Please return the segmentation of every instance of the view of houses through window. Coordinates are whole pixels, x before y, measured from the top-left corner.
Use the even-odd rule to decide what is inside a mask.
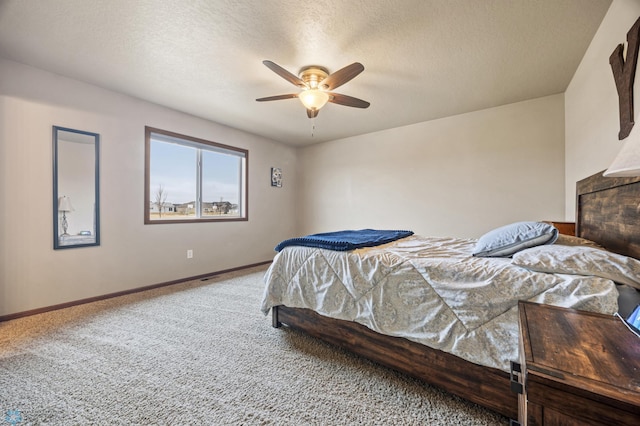
[[[246,184],[248,152],[242,149],[147,127],[146,132],[146,195],[148,208],[145,214],[145,223],[180,221],[246,220]]]

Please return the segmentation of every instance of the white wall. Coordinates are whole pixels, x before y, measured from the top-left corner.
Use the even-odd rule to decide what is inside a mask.
[[[564,111],[563,94],[538,99],[315,145],[301,150],[298,166],[302,176],[298,186],[301,221],[300,233],[324,232],[341,229],[378,228],[409,229],[422,235],[468,237],[477,237],[491,228],[520,220],[559,220],[564,218]]]
[[[618,96],[609,60],[610,56],[618,44],[626,43],[627,33],[640,15],[640,0],[614,0],[590,45],[565,94],[565,109],[566,131],[565,139],[566,153],[566,175],[565,179],[566,191],[566,219],[575,218],[575,185],[577,181],[608,168],[623,145],[618,139],[619,123]],[[639,131],[640,95],[640,72],[635,78],[635,122],[634,133]]]
[[[293,233],[296,225],[295,206],[295,179],[287,179],[283,188],[270,187],[270,167],[282,167],[285,176],[296,176],[296,153],[294,149],[273,141],[86,84],[5,60],[0,60],[0,316],[80,299],[251,264],[272,259],[274,245]],[[144,125],[249,149],[249,222],[150,225],[143,225],[144,191]],[[101,246],[53,251],[52,174],[52,125],[100,133],[101,139],[100,180],[101,212]],[[194,249],[194,259],[186,259],[186,249]]]

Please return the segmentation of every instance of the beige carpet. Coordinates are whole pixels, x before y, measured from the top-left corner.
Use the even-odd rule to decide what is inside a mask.
[[[0,324],[0,424],[103,425],[476,425],[508,425],[508,420],[489,411],[286,328],[273,329],[269,318],[259,312],[265,266],[218,276],[206,281],[196,281],[7,322]]]

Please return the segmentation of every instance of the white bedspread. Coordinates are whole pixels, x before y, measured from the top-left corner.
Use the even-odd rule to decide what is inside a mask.
[[[518,331],[517,300],[525,300],[612,314],[617,311],[617,291],[613,282],[602,278],[572,275],[537,273],[511,264],[511,259],[471,257],[475,240],[444,238],[426,238],[414,235],[382,246],[343,252],[303,247],[288,247],[278,253],[265,276],[266,287],[261,309],[266,315],[271,307],[279,305],[311,309],[323,315],[339,319],[355,321],[383,334],[401,337],[454,354],[474,363],[509,371],[509,360],[518,360]]]

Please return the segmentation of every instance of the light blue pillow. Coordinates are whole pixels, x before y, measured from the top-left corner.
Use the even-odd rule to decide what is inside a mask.
[[[558,230],[551,224],[540,222],[519,222],[497,228],[483,235],[478,241],[472,253],[475,257],[508,257],[521,250],[540,245],[554,243],[558,237]]]

